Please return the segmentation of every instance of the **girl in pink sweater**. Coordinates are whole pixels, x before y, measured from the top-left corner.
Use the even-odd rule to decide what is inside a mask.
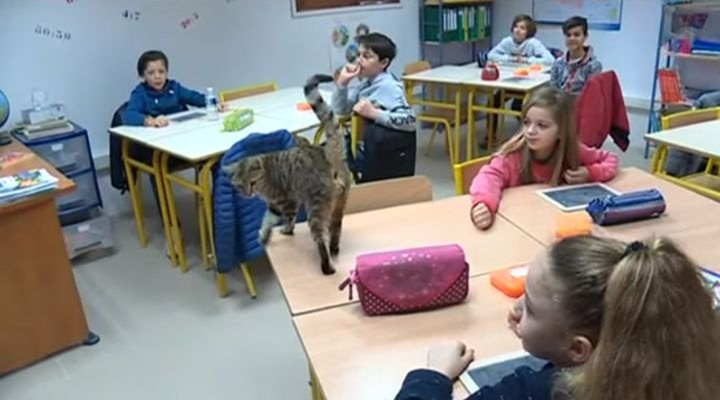
[[[474,223],[479,229],[486,229],[492,225],[494,215],[497,211],[502,192],[505,188],[534,183],[546,183],[554,186],[562,184],[579,184],[589,182],[605,182],[615,177],[618,167],[618,159],[616,155],[606,151],[589,147],[577,142],[572,99],[564,92],[551,87],[543,87],[533,94],[523,108],[523,126],[521,131],[504,144],[488,165],[485,165],[474,179],[470,188],[472,203],[471,217]]]

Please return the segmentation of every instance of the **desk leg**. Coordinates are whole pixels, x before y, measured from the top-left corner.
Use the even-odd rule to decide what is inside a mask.
[[[203,212],[208,240],[210,249],[210,253],[209,257],[214,265],[216,254],[214,243],[214,231],[213,208],[213,195],[211,190],[212,170],[213,166],[217,163],[217,159],[211,159],[204,163],[200,170],[200,179],[199,179],[201,190],[201,202],[203,205]]]
[[[454,129],[446,133],[450,136],[452,131],[452,140],[449,137],[448,141],[450,149],[450,154],[451,166],[459,162],[459,153],[461,129],[461,96],[462,86],[458,86],[455,91],[455,98],[454,121]]]
[[[475,145],[475,138],[476,134],[475,129],[475,113],[473,109],[474,104],[475,88],[471,87],[468,91],[467,104],[468,111],[467,112],[467,128],[466,151],[466,157],[465,161],[472,159],[473,149]],[[459,134],[457,138],[458,151],[460,146],[459,141]],[[459,150],[458,152],[458,162],[460,161]]]
[[[228,293],[226,274],[217,271],[216,252],[214,242],[213,198],[211,183],[213,166],[217,163],[218,159],[214,158],[205,162],[201,168],[199,178],[201,194],[201,202],[203,206],[203,212],[206,228],[206,233],[210,247],[210,255],[211,263],[214,269],[217,289],[220,297],[226,297]]]
[[[201,258],[206,270],[212,269],[211,258],[209,252],[209,242],[212,238],[212,234],[207,227],[205,215],[205,203],[201,192],[194,192],[195,206],[198,217],[198,225],[201,244]],[[194,170],[195,172],[195,186],[201,187],[200,182],[202,167],[195,166]]]
[[[664,170],[664,166],[666,159],[668,150],[666,144],[661,144],[657,146],[657,147],[654,153],[651,161],[650,172],[653,174],[658,174]]]
[[[161,175],[164,188],[164,198],[166,201],[161,203],[161,210],[166,216],[168,224],[166,226],[166,238],[168,238],[168,250],[174,265],[176,265],[176,259],[183,272],[187,272],[188,268],[185,252],[184,243],[180,229],[175,200],[171,181],[167,178],[171,173],[168,168],[168,164],[170,156],[168,153],[155,152],[160,158],[159,162]],[[163,205],[164,202],[167,205],[167,210]],[[160,184],[158,190],[160,196]]]
[[[312,366],[309,364],[310,383],[311,391],[311,396],[312,400],[325,400],[324,394],[322,393],[322,389]]]
[[[122,140],[122,154],[126,177],[131,199],[133,210],[140,246],[144,248],[147,247],[147,237],[145,229],[141,191],[141,186],[133,168],[127,160],[130,158],[129,151],[130,141],[124,137]]]

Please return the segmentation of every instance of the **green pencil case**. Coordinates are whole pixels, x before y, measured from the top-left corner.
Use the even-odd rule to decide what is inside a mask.
[[[254,119],[254,114],[252,109],[247,108],[243,108],[232,111],[229,115],[225,117],[224,122],[224,127],[223,131],[228,132],[232,132],[241,130],[253,123]]]

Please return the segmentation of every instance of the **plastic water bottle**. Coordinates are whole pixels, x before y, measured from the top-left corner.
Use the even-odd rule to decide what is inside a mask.
[[[215,120],[219,119],[218,106],[218,101],[213,88],[208,86],[206,94],[206,114],[209,120]]]

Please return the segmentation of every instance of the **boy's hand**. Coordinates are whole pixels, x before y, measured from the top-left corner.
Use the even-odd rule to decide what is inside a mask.
[[[162,127],[166,126],[170,123],[169,122],[165,117],[161,116],[154,118],[150,116],[145,117],[144,125],[147,127]]]
[[[487,206],[483,203],[478,203],[472,208],[471,212],[471,216],[472,220],[476,227],[483,230],[489,228],[492,223],[492,216]]]
[[[467,367],[474,357],[474,350],[467,348],[465,344],[457,341],[452,341],[435,345],[428,350],[427,363],[427,367],[432,370],[436,371],[447,376],[451,380],[455,380]]]
[[[336,83],[340,86],[344,87],[348,85],[351,80],[356,77],[360,74],[361,70],[360,66],[358,65],[347,64],[347,65],[341,68],[337,77],[337,81]]]
[[[154,119],[157,127],[164,127],[169,125],[169,120],[164,116],[161,115]]]
[[[518,63],[527,63],[527,58],[523,56],[519,55],[517,56],[516,56],[514,61]]]
[[[226,103],[219,103],[218,106],[218,110],[221,112],[228,111],[229,109],[229,105]]]
[[[518,326],[523,315],[523,310],[521,302],[524,300],[520,299],[512,305],[508,313],[507,320],[510,328],[515,334],[519,338],[521,337],[518,328]]]
[[[564,178],[567,184],[580,184],[589,182],[590,176],[589,170],[586,167],[582,166],[574,170],[567,170],[564,174]]]
[[[375,121],[379,114],[379,110],[373,106],[371,102],[365,99],[362,99],[356,103],[353,107],[353,111],[365,118]]]

